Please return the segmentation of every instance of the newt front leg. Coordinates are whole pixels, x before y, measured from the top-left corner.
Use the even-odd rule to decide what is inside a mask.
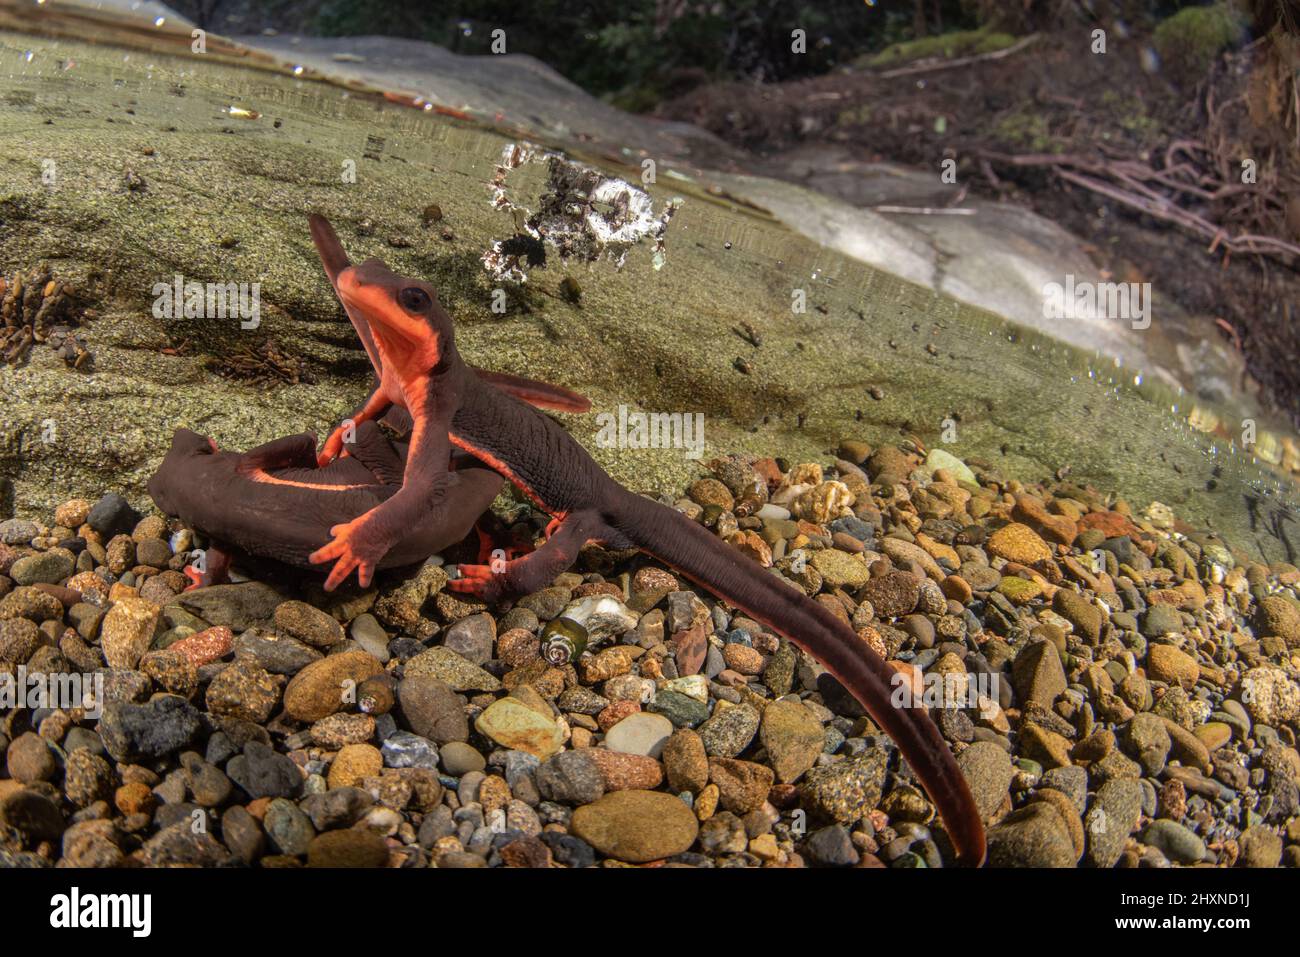
[[[385,395],[381,383],[371,395],[360,409],[336,428],[327,439],[317,459],[317,466],[323,468],[336,458],[343,449],[345,436],[349,429],[354,429],[364,421],[372,421],[383,415],[392,404],[391,400]]]
[[[378,563],[394,544],[401,540],[413,526],[447,507],[448,494],[457,478],[450,470],[449,414],[446,410],[455,408],[454,394],[451,401],[432,400],[413,414],[413,426],[401,489],[386,501],[351,521],[331,528],[332,540],[308,558],[314,564],[336,562],[324,585],[325,591],[332,591],[356,569],[361,587],[369,587]],[[425,394],[437,396],[437,387],[432,387]]]

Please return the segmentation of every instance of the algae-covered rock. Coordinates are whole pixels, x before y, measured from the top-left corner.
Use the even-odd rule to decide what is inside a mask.
[[[1158,24],[1153,34],[1153,43],[1167,74],[1181,82],[1199,80],[1203,77],[1219,52],[1239,41],[1244,34],[1245,26],[1241,13],[1229,2],[1220,2],[1204,6],[1187,6]]]

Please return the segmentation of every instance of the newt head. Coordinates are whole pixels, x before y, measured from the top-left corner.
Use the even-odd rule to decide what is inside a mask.
[[[453,321],[441,306],[432,286],[420,280],[405,277],[391,271],[382,260],[372,259],[353,266],[332,228],[323,217],[313,214],[310,218],[311,235],[329,279],[366,348],[376,373],[391,401],[401,404],[401,386],[423,378],[451,353],[453,337]]]
[[[147,490],[153,500],[165,514],[176,515],[178,504],[171,499],[173,491],[189,488],[184,476],[189,464],[197,457],[215,454],[217,449],[214,441],[188,429],[179,428],[174,431],[172,443],[161,464],[147,484]]]

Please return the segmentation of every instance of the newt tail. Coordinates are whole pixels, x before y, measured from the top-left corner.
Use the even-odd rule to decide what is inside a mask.
[[[821,605],[723,544],[702,526],[649,499],[639,498],[628,504],[642,549],[761,623],[777,631],[812,655],[864,706],[873,720],[897,743],[938,808],[962,859],[972,863],[983,862],[985,853],[983,825],[967,783],[933,721],[922,712],[912,715],[891,704],[891,693],[900,677],[850,629]]]
[[[966,780],[936,726],[922,707],[897,708],[890,699],[899,676],[849,627],[816,602],[676,510],[634,493],[614,481],[559,425],[477,379],[466,384],[462,408],[452,419],[451,443],[499,471],[545,511],[560,518],[557,528],[536,551],[508,562],[500,572],[481,566],[460,566],[464,578],[448,582],[448,588],[488,599],[537,591],[574,563],[583,544],[593,539],[615,549],[639,548],[796,644],[820,662],[860,702],[875,722],[894,740],[938,808],[963,863],[981,864],[986,852],[983,824]]]

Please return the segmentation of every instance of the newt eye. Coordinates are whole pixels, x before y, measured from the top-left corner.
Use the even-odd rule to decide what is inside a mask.
[[[429,295],[423,290],[418,287],[408,287],[401,290],[398,294],[398,301],[404,308],[411,312],[420,313],[426,311],[431,303]]]

